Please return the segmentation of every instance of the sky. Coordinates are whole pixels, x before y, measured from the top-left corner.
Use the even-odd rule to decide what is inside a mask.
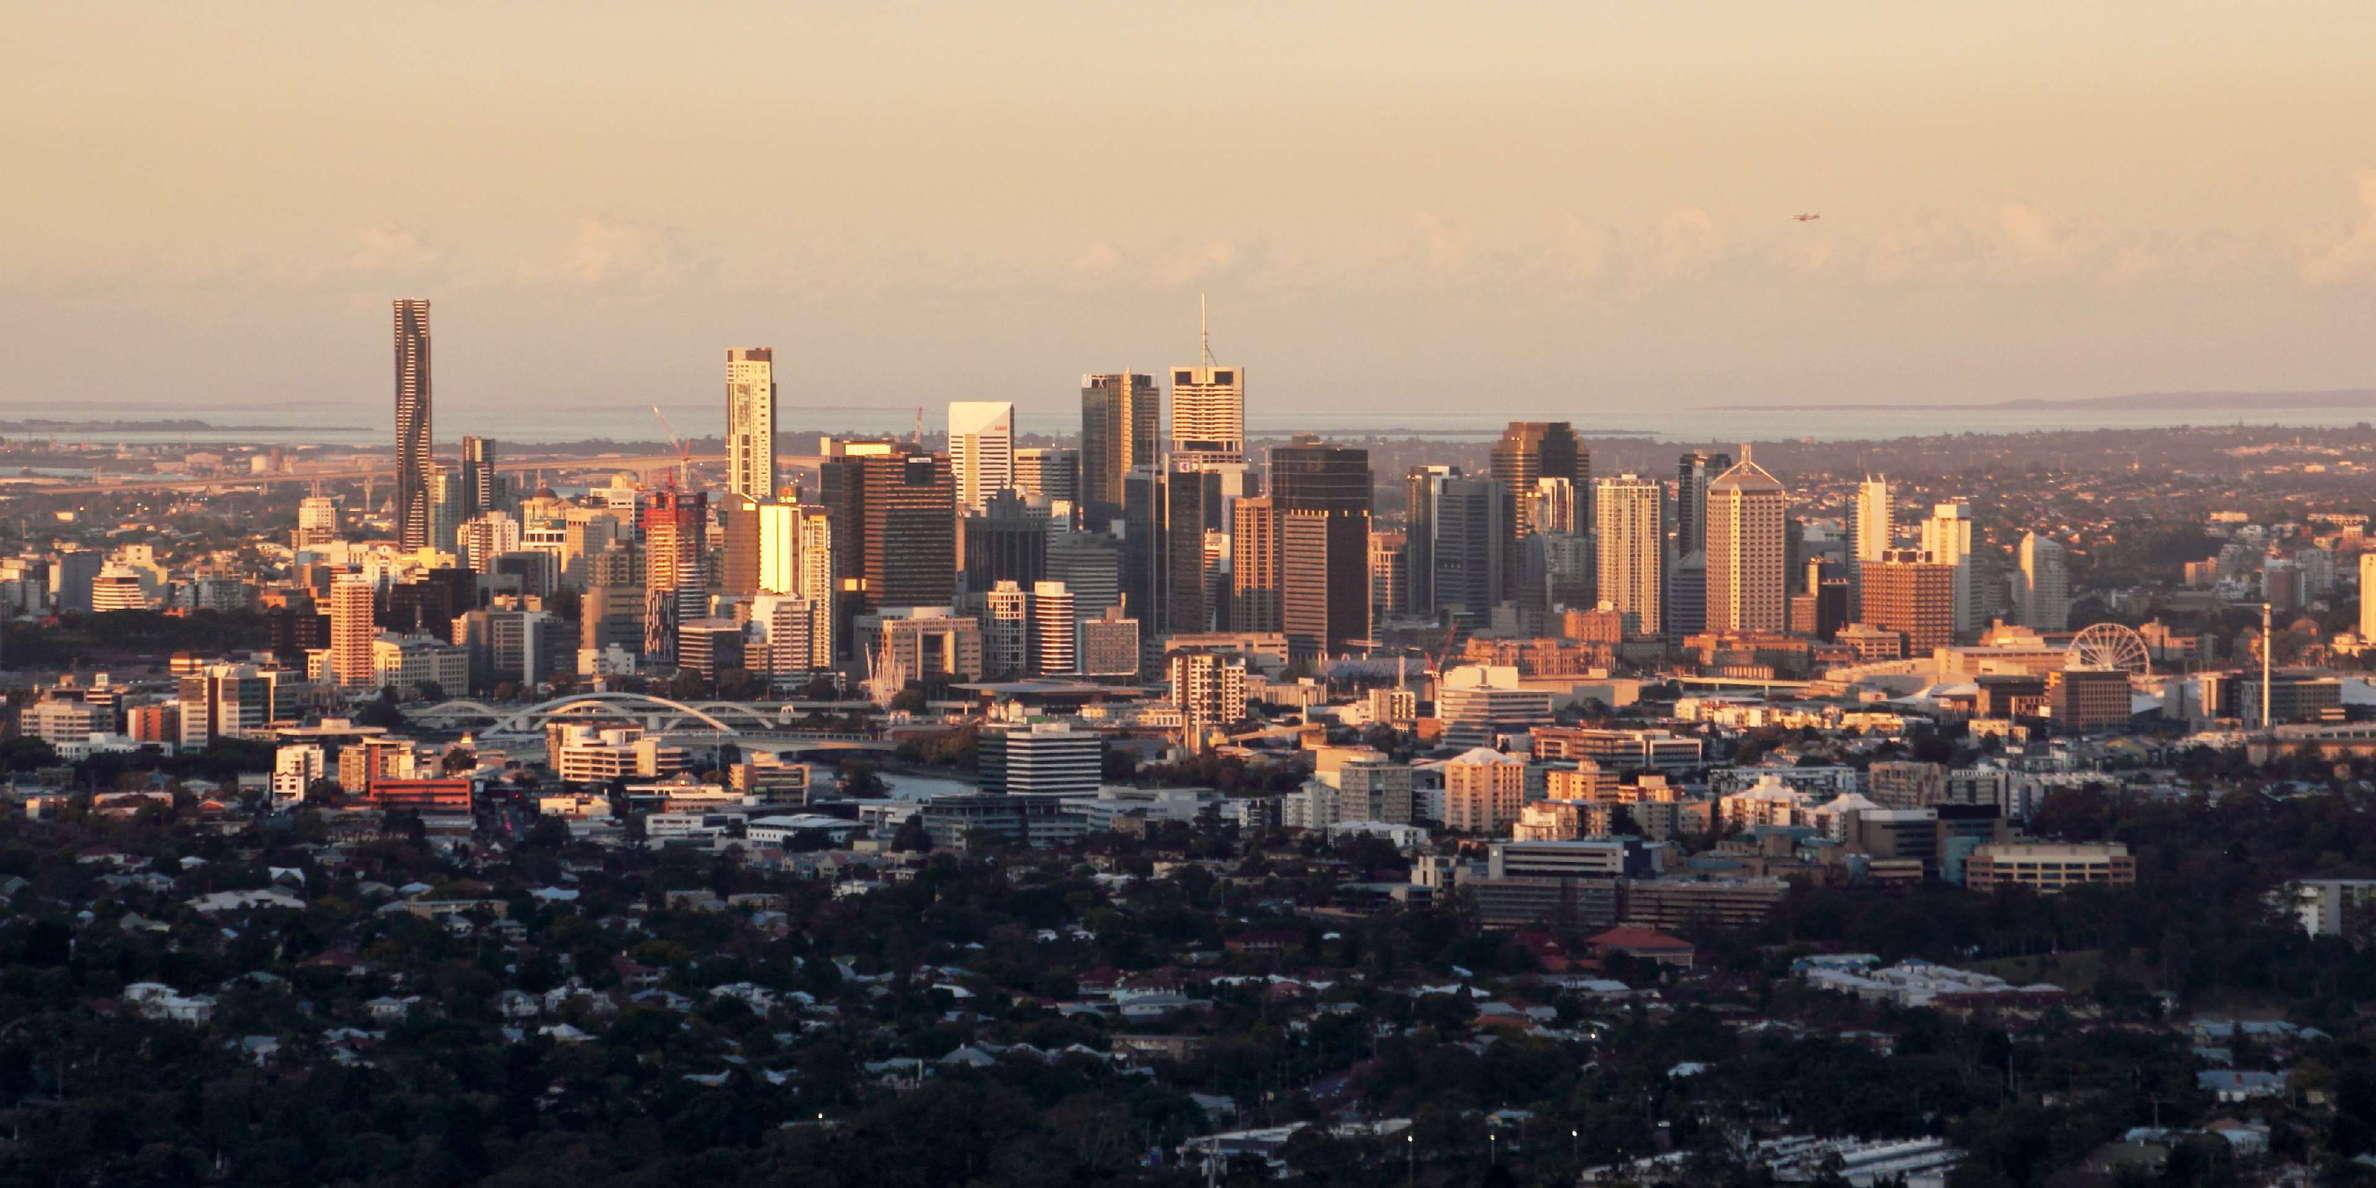
[[[1004,398],[1050,428],[1076,406],[1079,374],[1192,362],[1199,294],[1210,298],[1215,354],[1247,369],[1253,413],[1506,407],[1513,416],[1590,415],[1634,407],[1808,401],[1939,403],[2187,390],[2376,386],[2376,4],[2349,2],[1590,2],[681,3],[535,0],[171,3],[20,4],[0,31],[0,407],[72,410],[301,401],[386,418],[391,297],[433,299],[440,428],[474,408],[576,408],[721,399],[726,347],[772,345],[789,405],[894,407]]]

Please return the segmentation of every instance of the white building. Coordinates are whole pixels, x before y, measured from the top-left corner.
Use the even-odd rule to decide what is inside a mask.
[[[1015,486],[1014,433],[1014,404],[1006,401],[959,401],[948,404],[948,446],[957,504],[961,511],[981,508],[995,492]]]

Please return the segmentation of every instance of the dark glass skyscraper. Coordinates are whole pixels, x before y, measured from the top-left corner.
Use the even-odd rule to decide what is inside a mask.
[[[1731,458],[1727,454],[1695,450],[1680,455],[1677,472],[1675,527],[1676,533],[1675,551],[1679,556],[1706,551],[1706,499],[1709,483],[1731,467]]]
[[[1315,658],[1342,654],[1351,642],[1369,635],[1368,550],[1371,514],[1372,478],[1367,450],[1323,444],[1310,436],[1298,436],[1292,444],[1271,449],[1269,488],[1279,527],[1279,614],[1293,652]]]
[[[431,540],[431,513],[428,478],[432,463],[430,302],[425,299],[399,299],[393,302],[396,454],[396,490],[395,521],[401,549],[411,551],[429,547]]]
[[[1090,526],[1099,530],[1122,512],[1124,478],[1134,467],[1160,464],[1161,394],[1149,375],[1117,373],[1085,376],[1083,382],[1078,494]]]

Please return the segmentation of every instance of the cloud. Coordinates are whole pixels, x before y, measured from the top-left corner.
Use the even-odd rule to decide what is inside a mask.
[[[2358,198],[2362,208],[2359,225],[2348,235],[2324,247],[2310,250],[2301,266],[2302,279],[2313,286],[2333,285],[2376,271],[2376,169],[2363,169],[2357,177]]]
[[[1725,249],[1725,237],[1707,210],[1694,206],[1672,209],[1662,217],[1657,228],[1657,272],[1664,279],[1703,279],[1718,261]]]
[[[586,285],[614,285],[645,286],[677,280],[697,264],[672,230],[588,215],[580,219],[573,239],[564,254],[562,273]]]
[[[412,230],[392,225],[364,228],[357,233],[356,249],[349,259],[350,267],[360,271],[378,273],[415,273],[434,264],[441,258],[438,250],[426,244]]]

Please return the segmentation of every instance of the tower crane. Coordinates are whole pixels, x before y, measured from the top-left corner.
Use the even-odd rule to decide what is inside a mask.
[[[649,407],[662,425],[667,439],[679,454],[679,464],[676,475],[671,478],[672,488],[681,490],[690,488],[690,447],[676,433],[659,406],[655,404]]]

